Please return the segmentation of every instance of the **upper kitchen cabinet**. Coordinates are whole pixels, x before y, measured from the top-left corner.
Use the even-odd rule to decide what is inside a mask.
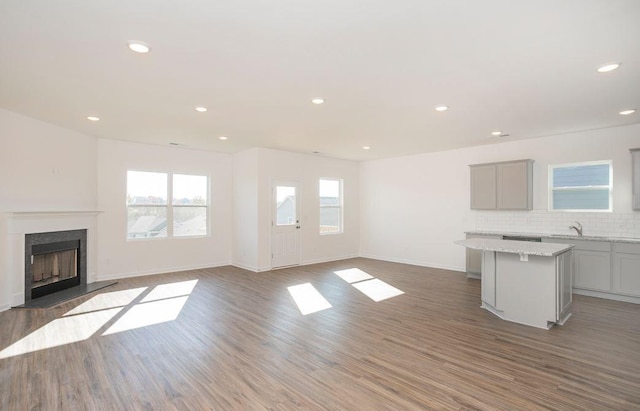
[[[471,191],[471,209],[496,209],[497,203],[497,199],[496,195],[497,189],[497,168],[495,164],[482,164],[478,165],[470,165]]]
[[[533,206],[533,160],[528,159],[515,161],[470,165],[471,209],[488,210],[492,209],[505,210],[531,210]]]
[[[632,206],[633,210],[640,210],[640,148],[635,149],[631,149],[632,161]]]

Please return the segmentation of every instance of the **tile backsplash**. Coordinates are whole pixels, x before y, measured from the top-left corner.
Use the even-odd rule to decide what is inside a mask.
[[[531,211],[471,211],[471,217],[468,221],[472,224],[476,223],[472,230],[553,234],[571,234],[576,232],[567,228],[577,220],[583,227],[583,235],[640,238],[640,212],[627,213],[571,212],[551,212],[544,210],[533,210]]]

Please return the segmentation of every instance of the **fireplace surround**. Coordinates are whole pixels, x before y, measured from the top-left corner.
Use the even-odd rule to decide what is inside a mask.
[[[73,230],[25,234],[25,304],[35,299],[66,289],[77,286],[86,286],[87,282],[87,229]]]

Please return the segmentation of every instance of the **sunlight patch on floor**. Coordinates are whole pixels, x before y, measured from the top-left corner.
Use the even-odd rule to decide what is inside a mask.
[[[176,320],[198,281],[198,279],[180,282],[157,285],[138,304],[128,307],[150,287],[145,287],[101,293],[96,295],[67,312],[60,318],[54,320],[6,348],[0,352],[1,359],[45,349],[86,340],[96,333],[119,313],[125,311],[123,315],[112,324],[102,335],[106,335]]]
[[[88,339],[124,308],[118,307],[78,315],[59,318],[54,320],[28,335],[0,352],[0,359],[64,345],[81,341]]]
[[[400,295],[404,294],[404,292],[388,284],[381,280],[377,279],[372,279],[370,280],[364,281],[353,284],[352,285],[364,294],[366,295],[374,301],[378,302],[387,299]]]
[[[164,299],[190,295],[199,280],[192,280],[158,285],[148,294],[142,299],[142,303]]]
[[[288,290],[302,314],[306,315],[327,309],[332,307],[332,306],[311,283],[302,284],[288,287]]]
[[[149,287],[142,287],[140,288],[130,289],[103,293],[96,295],[63,315],[66,316],[81,314],[91,312],[118,307],[123,307],[131,303],[137,297]]]
[[[357,268],[351,268],[333,272],[340,277],[348,283],[352,283],[375,278],[364,271]]]
[[[157,285],[143,298],[139,304],[133,306],[126,312],[110,327],[102,335],[108,335],[144,327],[176,320],[190,295],[197,284],[198,279]]]
[[[187,300],[189,296],[173,298],[138,304],[132,307],[126,312],[110,327],[102,334],[103,336],[153,325],[175,320],[178,316]]]

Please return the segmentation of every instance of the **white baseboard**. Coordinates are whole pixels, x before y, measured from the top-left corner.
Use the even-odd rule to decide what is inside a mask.
[[[583,295],[586,296],[606,299],[618,301],[631,303],[640,304],[640,297],[637,297],[621,295],[595,291],[579,289],[573,289],[573,294]]]
[[[316,259],[303,261],[298,265],[274,268],[270,267],[262,267],[248,266],[243,264],[235,263],[232,264],[233,266],[254,272],[265,272],[298,266],[304,266],[323,263],[344,260],[348,259],[357,258],[357,255],[350,255],[348,256],[344,256],[328,258]]]
[[[319,259],[307,260],[300,263],[304,266],[308,265],[324,263],[329,262],[338,261],[355,258],[358,258],[358,255],[350,255],[346,256],[337,257],[329,258],[323,258]]]
[[[228,262],[221,262],[219,263],[212,263],[204,265],[185,266],[179,267],[173,267],[165,269],[161,269],[140,271],[126,273],[122,273],[107,275],[99,275],[95,277],[95,281],[115,280],[149,275],[162,274],[202,269],[232,265]]]
[[[9,308],[21,305],[25,303],[25,298],[24,291],[20,291],[22,292],[14,293],[12,296],[11,305],[10,303]]]
[[[360,257],[384,261],[393,262],[424,267],[440,269],[466,273],[466,267],[444,265],[436,263],[420,261],[416,261],[407,259],[402,259],[391,257],[371,255],[369,254],[360,254]]]
[[[249,271],[256,273],[259,272],[258,268],[254,266],[250,266],[242,264],[236,263],[232,263],[231,265],[235,267]]]
[[[15,293],[10,297],[10,301],[2,304],[0,304],[0,312],[2,312],[8,310],[12,307],[18,306],[24,304],[24,297],[23,292],[19,292],[21,293]]]

